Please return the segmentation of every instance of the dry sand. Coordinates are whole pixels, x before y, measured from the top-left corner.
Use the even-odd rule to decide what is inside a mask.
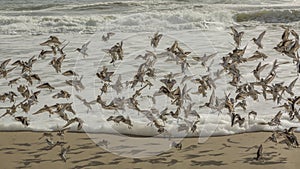
[[[300,148],[294,148],[288,149],[286,145],[280,144],[276,145],[270,142],[264,143],[264,141],[272,134],[268,132],[247,133],[228,136],[211,137],[204,143],[198,144],[198,138],[185,138],[182,142],[183,147],[180,151],[175,148],[165,151],[160,154],[145,158],[133,158],[126,157],[126,153],[120,156],[112,153],[96,145],[94,141],[89,138],[94,137],[95,139],[98,135],[88,135],[85,133],[67,133],[63,141],[67,142],[65,146],[71,145],[70,151],[67,155],[67,161],[63,162],[58,155],[62,147],[57,146],[50,150],[44,150],[47,146],[45,138],[39,139],[43,133],[35,132],[0,132],[1,137],[0,142],[0,165],[1,169],[21,168],[57,169],[62,168],[99,168],[103,169],[108,168],[116,169],[161,168],[183,169],[194,168],[226,168],[230,169],[239,168],[273,169],[280,168],[296,169],[300,164],[299,156],[300,152]],[[257,161],[253,159],[256,156],[257,148],[261,144],[263,144],[264,161]],[[114,147],[113,143],[108,145],[111,149],[120,154],[129,147],[123,146]],[[136,144],[131,142],[131,156],[133,153],[137,157],[141,154],[143,150],[138,151],[134,151]],[[101,135],[99,139],[106,139],[113,135]],[[119,138],[121,142],[125,141],[128,138]],[[54,137],[53,140],[58,140],[58,137]],[[300,134],[296,133],[299,139]],[[115,140],[119,139],[116,136]]]

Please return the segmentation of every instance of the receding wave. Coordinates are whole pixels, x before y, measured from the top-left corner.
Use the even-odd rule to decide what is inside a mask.
[[[30,11],[39,10],[43,10],[51,8],[58,6],[61,6],[61,4],[44,4],[42,5],[27,5],[25,6],[12,8],[12,10],[17,11]]]
[[[71,10],[78,10],[83,11],[87,10],[100,9],[107,9],[118,8],[122,8],[135,7],[140,6],[139,3],[131,2],[123,2],[119,1],[121,2],[104,2],[92,4],[83,5],[79,5],[71,8]]]
[[[0,33],[5,34],[33,33],[37,32],[42,33],[61,33],[80,32],[85,31],[90,32],[94,32],[98,30],[103,31],[121,31],[125,32],[136,31],[148,31],[159,30],[166,31],[200,29],[213,29],[216,27],[224,27],[225,24],[232,22],[232,15],[224,11],[217,11],[209,13],[205,13],[202,11],[191,11],[187,12],[181,11],[166,11],[162,12],[154,11],[152,12],[146,12],[123,15],[115,14],[80,16],[76,15],[72,16],[68,15],[62,16],[0,16]]]
[[[261,11],[252,12],[246,13],[239,13],[234,16],[234,20],[237,22],[242,22],[255,21],[267,23],[283,23],[296,22],[300,21],[300,11],[298,10],[263,10]]]

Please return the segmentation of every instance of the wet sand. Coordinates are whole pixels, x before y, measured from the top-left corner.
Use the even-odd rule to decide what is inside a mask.
[[[0,132],[0,157],[2,169],[19,168],[41,168],[45,169],[49,168],[53,169],[64,168],[110,168],[115,169],[117,165],[119,169],[124,168],[132,169],[143,168],[197,168],[241,168],[245,169],[250,168],[273,168],[287,168],[292,169],[300,165],[300,162],[298,158],[300,149],[296,148],[289,149],[286,145],[280,144],[276,145],[271,142],[263,143],[272,133],[266,132],[248,133],[225,136],[211,137],[203,143],[198,143],[198,138],[184,138],[182,141],[183,148],[179,150],[172,148],[157,155],[145,158],[137,158],[142,151],[136,151],[136,158],[126,157],[126,153],[123,155],[117,155],[110,152],[97,145],[94,140],[90,139],[94,135],[88,135],[85,133],[66,133],[64,140],[60,140],[67,143],[63,147],[70,145],[70,152],[68,152],[66,162],[62,161],[59,155],[62,147],[56,146],[50,150],[46,150],[47,144],[45,138],[39,139],[43,134],[39,132]],[[257,161],[253,159],[256,157],[257,148],[261,143],[264,147],[263,151],[264,161]],[[112,147],[113,145],[109,143],[110,148],[114,150],[118,150],[118,154],[122,154],[121,152],[124,147]],[[100,135],[104,139],[110,135]],[[134,150],[135,144],[132,144],[131,150]],[[56,135],[52,140],[59,140]],[[300,134],[297,132],[298,139]]]

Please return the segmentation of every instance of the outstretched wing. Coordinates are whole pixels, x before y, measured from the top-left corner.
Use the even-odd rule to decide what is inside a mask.
[[[232,26],[230,27],[233,33],[233,35],[238,35],[238,31]]]
[[[82,101],[84,101],[84,99],[80,96],[76,94],[75,96],[77,96],[75,97]]]
[[[259,36],[257,39],[257,41],[261,43],[262,39],[264,36],[266,32],[267,31],[263,31]]]
[[[88,46],[89,45],[91,41],[88,41],[88,42],[82,45],[82,49],[86,51]]]
[[[292,89],[293,88],[295,84],[298,79],[298,76],[296,79],[292,81],[288,87],[291,91]]]

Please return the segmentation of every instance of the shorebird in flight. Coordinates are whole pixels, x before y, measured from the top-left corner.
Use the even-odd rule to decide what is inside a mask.
[[[53,47],[51,46],[56,47],[57,47],[61,45],[62,44],[56,36],[50,36],[48,40],[40,44],[42,46],[48,46]]]
[[[252,61],[257,60],[262,58],[264,60],[268,58],[269,57],[265,54],[261,52],[257,51],[255,51],[254,55],[248,58],[247,57],[247,61]]]
[[[81,76],[79,80],[76,76],[74,79],[70,80],[66,80],[66,84],[67,84],[74,87],[76,90],[76,91],[80,91],[85,89],[85,87],[82,83],[83,76]]]
[[[51,107],[47,105],[44,105],[43,107],[34,113],[32,114],[34,115],[39,114],[44,112],[48,112],[49,114],[49,116],[53,114],[54,114],[54,113]]]
[[[64,162],[68,161],[67,160],[66,154],[70,151],[70,145],[66,148],[65,149],[62,145],[61,147],[61,151],[59,155]]]
[[[231,115],[232,113],[231,127],[232,127],[236,124],[238,123],[239,125],[239,127],[241,127],[245,121],[245,118],[240,118],[242,117],[238,114],[236,114],[232,112]]]
[[[62,75],[67,76],[79,76],[77,73],[72,70],[69,70],[64,72],[63,71]]]
[[[122,91],[123,86],[121,81],[122,77],[121,79],[121,73],[118,77],[117,81],[115,82],[116,83],[111,85],[112,89],[113,89],[118,93],[116,94],[120,94]]]
[[[112,121],[118,124],[121,122],[124,122],[122,123],[127,124],[129,129],[133,126],[131,121],[128,115],[126,119],[124,116],[120,115],[118,116],[111,116],[105,121]]]
[[[77,99],[78,98],[81,102],[82,100],[82,103],[89,109],[87,110],[92,110],[92,109],[91,105],[94,104],[96,104],[98,102],[95,100],[89,102],[85,99],[78,95],[75,95]]]
[[[259,62],[259,63],[253,71],[252,71],[254,76],[257,80],[261,80],[260,75],[260,74],[265,68],[268,64],[261,65],[261,62]]]
[[[171,147],[173,147],[179,150],[183,149],[182,148],[182,143],[181,142],[177,143],[174,141],[173,141],[171,145]]]
[[[266,32],[267,31],[263,31],[259,36],[258,38],[254,38],[252,39],[254,42],[258,47],[258,49],[262,49],[263,48],[262,41],[263,38]]]
[[[234,40],[236,44],[237,49],[239,46],[240,48],[241,42],[241,40],[244,34],[244,32],[239,32],[232,26],[230,27],[232,31],[232,33],[230,33],[233,37]]]
[[[84,121],[80,118],[76,117],[74,118],[73,118],[67,121],[67,123],[61,128],[66,128],[67,127],[73,123],[78,122],[77,129],[77,130],[81,130],[83,126]]]
[[[151,36],[151,46],[154,46],[152,47],[157,48],[159,42],[163,35],[158,33],[157,31],[153,36],[152,38]]]
[[[256,154],[257,154],[255,158],[255,160],[259,160],[257,161],[263,160],[263,148],[262,144],[261,144],[258,149]]]
[[[87,53],[88,48],[88,44],[89,45],[91,41],[86,42],[85,44],[83,44],[81,48],[77,48],[76,51],[80,52],[83,56],[84,58],[89,55]]]
[[[15,117],[16,122],[17,121],[20,121],[23,125],[27,127],[28,125],[29,127],[29,121],[27,117],[22,116],[19,116]]]
[[[60,92],[52,96],[52,98],[57,99],[61,98],[65,98],[69,99],[71,96],[72,95],[68,92],[64,90],[60,90]]]
[[[114,35],[116,34],[112,32],[108,32],[108,33],[105,34],[107,35],[103,34],[102,37],[102,41],[106,42]]]
[[[48,83],[44,83],[36,87],[36,88],[41,89],[49,89],[51,91],[55,89],[53,86],[52,86],[47,82]]]

